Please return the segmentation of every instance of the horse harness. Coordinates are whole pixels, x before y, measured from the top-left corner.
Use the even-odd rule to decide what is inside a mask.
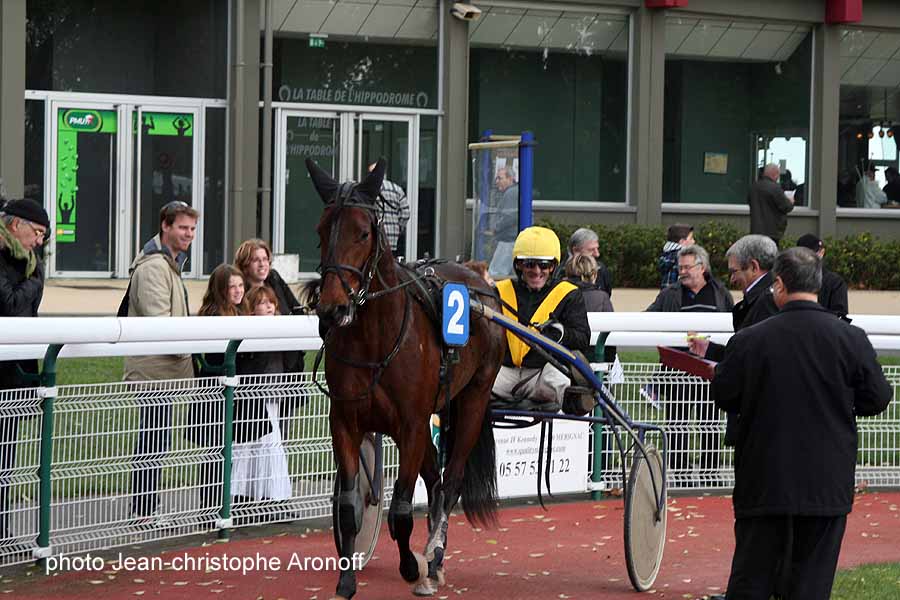
[[[349,182],[340,185],[333,198],[329,203],[335,206],[336,213],[329,237],[329,245],[324,263],[320,265],[318,271],[323,279],[329,271],[337,276],[351,303],[357,308],[361,308],[366,302],[401,290],[405,291],[404,314],[399,333],[391,351],[381,361],[360,361],[334,354],[335,359],[352,367],[374,369],[374,374],[366,394],[370,395],[388,366],[399,351],[407,332],[411,313],[411,299],[418,302],[434,327],[440,346],[439,387],[434,401],[435,411],[443,389],[448,404],[450,400],[450,383],[452,376],[452,365],[459,361],[458,349],[444,344],[440,333],[442,288],[446,280],[436,274],[434,266],[447,261],[439,259],[427,259],[418,261],[412,265],[397,263],[399,284],[390,287],[386,284],[378,267],[387,240],[382,232],[375,205],[370,203],[351,201],[357,185]],[[374,226],[375,248],[361,268],[334,262],[334,255],[340,229],[341,210],[345,207],[360,208],[368,213]],[[313,370],[313,378],[320,391],[330,398],[330,394],[314,379],[330,337],[329,332],[323,336],[323,343],[315,359]],[[360,279],[359,290],[354,291],[344,277],[344,271],[357,275]],[[369,287],[376,276],[383,289],[372,292]],[[474,290],[477,294],[485,294],[479,290]]]

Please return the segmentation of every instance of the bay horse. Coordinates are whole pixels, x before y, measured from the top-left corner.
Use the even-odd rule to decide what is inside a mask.
[[[458,349],[458,361],[448,361],[421,282],[426,274],[398,264],[380,224],[376,205],[387,165],[383,157],[360,183],[339,183],[309,158],[306,163],[311,179],[326,207],[317,226],[321,252],[316,308],[325,350],[325,375],[331,400],[329,419],[339,484],[338,501],[341,564],[351,564],[355,538],[360,525],[363,501],[359,493],[359,453],[364,434],[376,431],[391,436],[399,451],[399,470],[388,514],[389,530],[399,549],[401,577],[415,586],[416,595],[431,595],[442,578],[448,516],[460,498],[469,522],[489,526],[496,522],[496,490],[494,438],[488,411],[491,389],[505,351],[505,336],[501,328],[473,314],[468,344]],[[429,534],[425,552],[430,562],[410,550],[409,540],[413,529],[412,498],[417,477],[421,473],[427,486],[429,502]],[[458,264],[444,263],[431,266],[427,279],[464,283],[491,307],[501,309],[483,278]],[[431,437],[430,422],[432,413],[440,413],[446,463],[442,476]],[[352,567],[341,570],[334,598],[349,599],[356,593],[356,574]]]

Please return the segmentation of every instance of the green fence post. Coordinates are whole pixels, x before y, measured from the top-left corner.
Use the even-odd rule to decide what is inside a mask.
[[[53,445],[54,415],[54,402],[57,395],[56,378],[57,357],[63,346],[62,344],[50,344],[45,354],[41,376],[41,402],[42,418],[41,425],[40,458],[38,473],[39,481],[39,530],[37,545],[33,552],[33,557],[41,566],[52,553],[50,543],[51,513],[51,469]]]
[[[231,490],[234,402],[234,390],[238,383],[236,375],[236,351],[243,340],[230,340],[224,356],[223,366],[225,375],[223,376],[225,409],[224,414],[223,463],[222,508],[216,525],[219,530],[218,535],[219,540],[227,540],[229,536],[229,529],[232,525],[231,512]]]
[[[592,490],[591,495],[593,500],[599,500],[603,497],[603,493],[599,488],[603,480],[602,473],[604,463],[602,453],[604,445],[604,427],[602,423],[592,423],[593,443],[592,468],[591,480],[592,484]],[[594,357],[596,361],[602,362],[604,358],[605,347],[605,343],[608,333],[600,332],[595,348]],[[592,416],[596,418],[603,418],[603,412],[599,405],[593,408]],[[603,372],[596,373],[602,384],[603,378]]]

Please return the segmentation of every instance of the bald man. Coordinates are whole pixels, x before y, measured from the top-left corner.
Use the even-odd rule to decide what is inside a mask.
[[[747,200],[750,207],[751,234],[767,235],[777,243],[783,236],[787,225],[787,214],[794,209],[794,201],[785,194],[779,183],[780,169],[777,164],[769,164],[764,167],[761,177],[751,186]]]

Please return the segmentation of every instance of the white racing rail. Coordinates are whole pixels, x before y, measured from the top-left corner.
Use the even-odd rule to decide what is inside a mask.
[[[6,425],[0,445],[0,519],[9,524],[0,539],[0,566],[25,562],[36,556],[85,551],[188,535],[221,532],[223,527],[329,517],[334,471],[328,422],[329,403],[309,373],[244,376],[232,381],[217,376],[149,382],[109,382],[0,391],[0,420]],[[244,340],[238,351],[315,350],[321,345],[316,317],[75,318],[0,319],[0,360],[44,357],[50,345],[63,344],[59,358],[223,352],[229,340]],[[699,487],[726,490],[733,486],[733,455],[720,444],[725,424],[709,399],[707,383],[694,377],[661,369],[658,364],[624,364],[622,379],[610,386],[617,402],[634,420],[664,426],[669,440],[669,486],[674,490]],[[226,476],[221,467],[225,449],[223,400],[230,385],[236,401],[277,402],[281,408],[281,431],[290,480],[289,498],[233,500],[229,523],[219,519]],[[606,343],[621,348],[684,344],[686,331],[696,330],[724,343],[731,334],[731,314],[623,313],[591,313],[589,317],[594,342],[601,333],[610,332]],[[563,449],[554,448],[554,461],[567,472],[553,482],[553,492],[584,492],[621,487],[621,463],[610,436],[585,426],[579,442],[571,431]],[[857,480],[872,485],[900,487],[900,403],[895,401],[882,416],[861,420]],[[535,484],[529,473],[531,456],[498,441],[498,479],[508,495],[534,494]],[[856,314],[852,323],[865,329],[877,350],[900,350],[900,318]],[[385,502],[389,502],[397,465],[396,449],[385,439]],[[133,514],[134,496],[157,497],[157,513],[149,519],[136,519]],[[270,426],[265,413],[237,418],[234,431]],[[156,472],[158,484],[136,490],[135,479]],[[900,385],[900,367],[884,368],[896,390]],[[49,451],[45,470],[40,469],[42,442]],[[250,480],[229,479],[232,490]],[[326,384],[320,371],[317,382]]]

